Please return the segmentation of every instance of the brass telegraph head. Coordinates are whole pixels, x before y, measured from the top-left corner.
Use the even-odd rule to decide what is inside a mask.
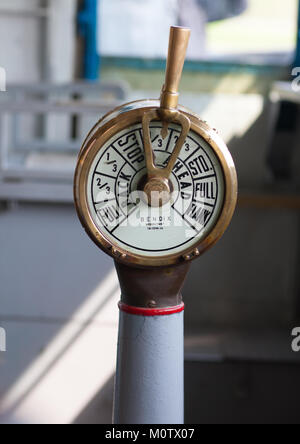
[[[200,117],[178,104],[178,90],[190,34],[189,28],[171,27],[165,84],[162,89],[160,100],[143,100],[126,104],[112,111],[102,118],[90,132],[81,149],[75,175],[74,192],[77,211],[84,228],[95,243],[118,262],[139,267],[151,267],[170,266],[191,261],[203,253],[220,239],[231,221],[237,201],[237,177],[233,161],[228,149],[216,131],[203,122]]]

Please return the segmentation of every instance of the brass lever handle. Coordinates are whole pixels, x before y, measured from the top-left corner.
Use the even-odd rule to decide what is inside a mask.
[[[179,95],[178,91],[181,78],[191,32],[190,28],[177,27],[173,26],[170,31],[169,46],[165,79],[165,83],[162,89],[161,98],[161,108],[166,109],[177,109]]]
[[[146,112],[143,117],[143,135],[148,181],[144,190],[149,197],[148,199],[152,206],[158,206],[164,203],[160,201],[155,203],[151,199],[151,193],[155,191],[164,192],[166,196],[165,201],[168,201],[170,192],[169,180],[176,162],[190,129],[191,125],[190,119],[183,113],[178,111],[179,87],[191,31],[187,28],[177,27],[171,27],[170,33],[168,57],[167,62],[165,83],[162,89],[160,103],[160,108]],[[155,164],[155,158],[151,142],[150,133],[150,123],[154,120],[160,120],[163,122],[162,137],[166,139],[168,132],[168,127],[171,122],[176,123],[180,125],[182,129],[181,133],[170,157],[168,164],[165,168],[158,168]]]

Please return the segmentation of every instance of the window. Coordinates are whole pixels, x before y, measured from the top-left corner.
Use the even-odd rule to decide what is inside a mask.
[[[165,58],[169,27],[174,24],[192,27],[192,34],[188,56],[190,60],[216,59],[229,61],[258,62],[288,63],[293,54],[296,42],[298,0],[162,0],[101,0],[99,11],[99,50],[102,56],[120,57]]]

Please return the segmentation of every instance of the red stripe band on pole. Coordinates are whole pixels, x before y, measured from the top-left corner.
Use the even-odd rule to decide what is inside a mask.
[[[154,308],[145,308],[130,306],[121,302],[120,301],[119,306],[120,311],[126,312],[126,313],[135,315],[144,316],[165,316],[175,314],[184,311],[185,307],[184,303],[181,304],[177,306],[171,307],[152,309]]]

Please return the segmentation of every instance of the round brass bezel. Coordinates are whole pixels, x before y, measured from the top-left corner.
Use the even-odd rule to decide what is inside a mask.
[[[130,103],[118,108],[107,115],[91,130],[81,149],[79,156],[75,174],[74,187],[74,195],[77,212],[82,224],[90,238],[106,253],[118,261],[128,265],[143,267],[155,267],[176,265],[185,261],[191,261],[209,249],[221,238],[228,226],[233,216],[237,200],[237,176],[233,160],[227,147],[216,131],[210,127],[196,115],[185,108],[179,107],[180,111],[187,115],[191,122],[191,130],[200,135],[211,147],[219,160],[223,171],[225,188],[224,197],[224,203],[218,220],[207,237],[201,240],[195,241],[195,244],[179,253],[156,257],[133,254],[111,243],[97,227],[90,213],[87,196],[87,185],[88,175],[94,158],[107,141],[119,132],[135,124],[142,122],[144,113],[159,108],[159,102],[154,101],[139,101]]]

